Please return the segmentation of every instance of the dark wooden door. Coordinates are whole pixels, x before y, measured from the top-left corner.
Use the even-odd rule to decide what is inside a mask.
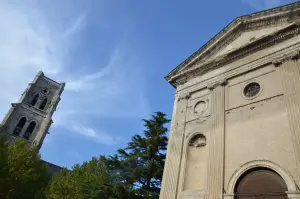
[[[287,196],[285,192],[287,191],[287,187],[283,179],[277,173],[273,171],[268,169],[264,169],[260,168],[260,169],[251,170],[247,172],[239,179],[235,188],[235,198],[238,199],[287,199]]]

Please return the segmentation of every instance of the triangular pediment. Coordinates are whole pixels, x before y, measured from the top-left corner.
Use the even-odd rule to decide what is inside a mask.
[[[183,62],[167,75],[166,79],[175,86],[178,77],[190,70],[200,63],[203,65],[220,60],[232,53],[255,43],[267,37],[271,37],[282,32],[295,25],[298,25],[300,20],[300,1],[292,4],[271,9],[249,15],[238,17],[220,32],[216,35],[192,55]]]
[[[257,30],[245,32],[241,32],[239,36],[230,43],[229,43],[221,49],[215,51],[214,54],[206,58],[209,59],[205,61],[207,61],[211,60],[217,57],[223,56],[240,48],[253,42],[265,37],[273,34],[285,28],[291,24],[286,25],[280,24],[279,25],[274,27],[264,28]]]

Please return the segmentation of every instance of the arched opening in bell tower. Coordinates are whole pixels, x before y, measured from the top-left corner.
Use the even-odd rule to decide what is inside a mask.
[[[236,199],[266,199],[270,198],[275,199],[288,199],[286,192],[288,189],[286,184],[282,177],[278,173],[268,168],[259,167],[261,168],[254,168],[247,171],[239,178],[235,186],[234,193]]]
[[[47,98],[45,97],[42,102],[39,108],[42,110],[44,110],[47,103]]]
[[[35,123],[34,121],[30,123],[23,136],[24,138],[28,140],[33,132],[35,128],[36,124],[36,121]]]
[[[35,105],[37,102],[39,98],[39,94],[35,94],[33,98],[30,103],[32,106],[36,106]]]
[[[13,132],[13,135],[18,136],[19,136],[26,122],[26,118],[24,117],[22,117],[19,121]]]

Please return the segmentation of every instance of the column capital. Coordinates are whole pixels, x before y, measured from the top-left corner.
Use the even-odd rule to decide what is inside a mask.
[[[210,90],[212,90],[217,87],[220,86],[225,86],[227,83],[227,79],[224,78],[213,82],[211,82],[207,84],[207,88]]]
[[[299,51],[295,51],[289,54],[284,56],[284,57],[277,59],[276,58],[273,62],[272,60],[272,64],[276,67],[277,67],[283,64],[284,62],[292,60],[298,60],[300,57],[300,53]]]
[[[281,60],[279,59],[280,60],[276,60],[272,61],[272,63],[275,67],[279,67],[283,62],[282,58]]]
[[[183,99],[184,99],[188,100],[191,96],[191,95],[190,91],[189,93],[180,94],[179,96],[177,93],[177,101],[179,101]]]

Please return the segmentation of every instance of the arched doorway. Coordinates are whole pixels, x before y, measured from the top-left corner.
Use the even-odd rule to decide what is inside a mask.
[[[272,170],[267,168],[254,168],[247,171],[242,175],[241,175],[236,184],[234,191],[235,195],[235,199],[286,199],[288,198],[285,192],[288,190],[287,186],[285,182],[279,174]]]

